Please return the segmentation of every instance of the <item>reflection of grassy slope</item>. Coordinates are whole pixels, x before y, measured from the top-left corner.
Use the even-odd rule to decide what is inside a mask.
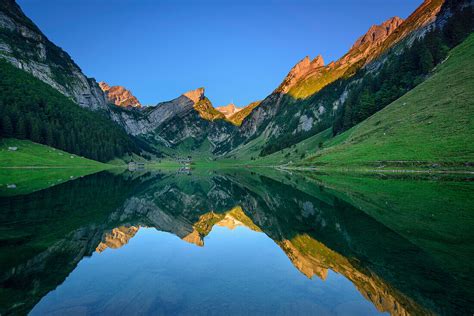
[[[425,250],[446,265],[451,265],[452,271],[462,271],[466,272],[472,270],[471,264],[474,251],[474,234],[471,229],[474,225],[474,213],[470,212],[474,184],[454,181],[414,181],[393,179],[359,178],[343,176],[331,176],[319,175],[315,178],[322,184],[330,188],[332,193],[356,207]],[[459,259],[453,261],[453,257]]]
[[[53,186],[63,183],[70,180],[100,171],[100,169],[92,168],[49,168],[47,169],[0,169],[0,196],[10,196],[27,194]],[[17,188],[6,188],[10,184],[14,184]]]
[[[358,125],[325,144],[326,149],[306,160],[307,164],[350,165],[361,165],[378,161],[413,161],[434,162],[444,164],[456,163],[460,164],[474,161],[474,123],[472,119],[474,115],[474,65],[472,61],[474,57],[474,35],[471,35],[464,43],[452,50],[448,60],[442,64],[432,77],[393,103]]]
[[[107,165],[61,151],[57,149],[25,140],[9,139],[3,139],[0,143],[0,196],[25,194],[56,185],[75,178],[100,171],[109,167]],[[10,151],[7,147],[18,147],[17,151]],[[7,188],[7,185],[16,185],[16,188]]]

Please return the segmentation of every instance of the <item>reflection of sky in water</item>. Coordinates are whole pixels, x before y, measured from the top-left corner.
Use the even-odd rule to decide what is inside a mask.
[[[330,271],[325,282],[316,277],[310,280],[295,268],[282,250],[265,234],[255,232],[243,227],[238,227],[234,230],[215,226],[212,231],[205,239],[205,247],[199,247],[181,240],[176,236],[149,228],[143,228],[121,249],[107,249],[102,253],[94,253],[92,257],[83,259],[62,285],[44,297],[32,311],[32,315],[45,314],[124,314],[270,314],[305,314],[368,315],[377,313],[375,307],[360,294],[351,282],[342,276]]]

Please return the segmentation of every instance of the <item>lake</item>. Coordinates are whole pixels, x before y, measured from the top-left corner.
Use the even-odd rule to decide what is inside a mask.
[[[194,170],[184,173],[169,171],[103,172],[87,176],[47,177],[44,186],[36,176],[30,189],[27,180],[16,186],[0,189],[0,315],[65,315],[323,315],[471,315],[474,311],[474,184],[471,179],[451,176],[417,178],[378,176],[371,177],[319,174],[298,174],[273,170],[238,171],[234,170]]]

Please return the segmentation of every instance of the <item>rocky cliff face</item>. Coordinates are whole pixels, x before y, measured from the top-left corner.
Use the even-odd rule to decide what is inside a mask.
[[[52,43],[47,38],[31,20],[26,17],[14,0],[2,0],[0,3],[0,57],[6,60],[16,67],[28,72],[37,78],[50,85],[65,95],[69,97],[82,107],[94,110],[103,109],[107,109],[105,96],[94,79],[87,78],[66,52]]]
[[[164,146],[170,148],[175,148],[181,144],[188,140],[192,143],[192,148],[199,148],[205,141],[211,145],[211,149],[216,147],[230,136],[235,127],[225,120],[225,116],[214,108],[211,103],[205,96],[205,91],[203,87],[187,92],[177,98],[170,101],[160,103],[155,106],[139,109],[123,110],[119,108],[111,110],[111,116],[113,120],[125,128],[128,133],[135,136],[140,135],[147,138],[153,145]]]
[[[106,95],[109,102],[116,105],[120,107],[124,107],[141,108],[141,104],[137,98],[128,90],[122,86],[111,86],[106,83],[102,81],[103,82],[99,82],[99,86]]]
[[[201,97],[204,97],[204,90],[200,89],[190,91],[173,100],[160,103],[155,106],[146,107],[141,111],[135,110],[137,109],[127,110],[115,109],[111,115],[112,119],[124,127],[129,134],[134,135],[143,135],[159,129],[162,124],[173,117],[182,115],[185,112],[192,110],[196,104],[193,99],[198,101]]]

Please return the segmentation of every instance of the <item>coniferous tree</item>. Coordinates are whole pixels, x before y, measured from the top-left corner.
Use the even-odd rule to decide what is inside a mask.
[[[42,141],[41,131],[39,125],[35,120],[31,125],[31,130],[30,134],[31,136],[31,140],[34,142],[41,143]]]
[[[26,123],[24,117],[21,116],[18,121],[17,124],[15,134],[16,137],[20,139],[25,139],[27,135],[26,128]]]
[[[47,126],[45,132],[45,141],[47,145],[52,146],[53,146],[54,142],[53,133],[51,127],[52,126]]]
[[[13,135],[13,128],[10,116],[8,115],[4,115],[2,119],[2,131],[4,136],[7,137],[12,137]]]
[[[426,74],[430,72],[433,69],[434,65],[434,60],[432,55],[426,44],[425,45],[424,43],[420,45],[418,53],[419,61],[419,68],[422,74]]]

